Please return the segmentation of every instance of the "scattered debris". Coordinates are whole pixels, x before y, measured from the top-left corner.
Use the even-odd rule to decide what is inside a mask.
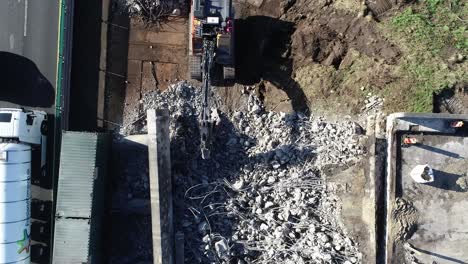
[[[361,112],[369,115],[370,114],[374,114],[382,111],[384,100],[384,99],[374,95],[370,94],[368,94],[367,99],[364,101],[365,105],[361,108]]]
[[[458,179],[457,179],[456,183],[462,191],[468,191],[468,180],[466,174],[464,175]]]
[[[158,24],[164,21],[171,16],[177,16],[181,15],[181,10],[179,6],[179,1],[171,0],[118,0],[116,2],[120,10],[128,12],[130,16],[139,18],[150,25]]]
[[[418,217],[418,213],[414,206],[411,202],[406,200],[402,198],[397,198],[394,205],[394,209],[392,213],[393,222],[396,223],[392,227],[392,236],[396,237],[398,244],[408,239],[412,236],[416,229],[416,225]]]
[[[340,219],[339,200],[321,176],[321,168],[333,164],[342,165],[355,164],[365,152],[359,141],[363,130],[354,122],[329,122],[320,117],[306,116],[300,113],[282,113],[266,112],[260,101],[252,93],[246,92],[248,106],[246,111],[236,111],[229,115],[219,112],[219,122],[215,129],[214,141],[211,159],[203,160],[199,154],[198,117],[201,108],[200,91],[181,81],[164,92],[153,92],[145,95],[141,100],[141,105],[134,111],[135,123],[120,131],[125,134],[146,132],[146,123],[138,119],[141,111],[151,108],[165,107],[171,111],[171,144],[173,168],[173,176],[175,180],[175,199],[176,229],[183,231],[186,238],[185,253],[186,263],[271,263],[320,263],[327,262],[356,263],[360,261],[361,255],[352,239],[347,236]]]

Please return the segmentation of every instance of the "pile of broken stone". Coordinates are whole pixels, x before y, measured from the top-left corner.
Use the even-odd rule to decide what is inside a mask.
[[[356,244],[346,233],[340,219],[340,202],[322,175],[322,168],[330,166],[354,165],[365,153],[365,148],[359,144],[363,132],[360,126],[350,121],[330,122],[321,117],[307,116],[300,113],[286,114],[265,111],[260,100],[252,94],[246,94],[246,108],[232,113],[219,113],[220,118],[214,129],[214,139],[211,159],[203,160],[199,153],[199,139],[197,122],[201,104],[200,91],[184,82],[174,85],[164,92],[153,92],[144,96],[142,100],[142,109],[157,108],[168,108],[171,114],[171,155],[173,166],[176,232],[185,234],[185,263],[348,263],[360,263],[361,256]],[[146,131],[144,124],[136,123],[122,132],[142,133]]]

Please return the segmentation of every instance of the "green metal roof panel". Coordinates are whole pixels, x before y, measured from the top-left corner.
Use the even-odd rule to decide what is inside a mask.
[[[66,263],[88,263],[90,239],[90,232],[91,228],[88,219],[78,219],[58,218],[55,222],[54,251],[53,249],[53,263],[61,264]]]
[[[103,250],[100,249],[103,217],[105,211],[104,207],[107,159],[110,142],[110,136],[106,133],[92,133],[63,131],[60,161],[59,176],[57,188],[53,254],[53,263],[89,263],[100,263]]]
[[[64,130],[62,138],[59,175],[57,191],[57,197],[56,216],[67,217],[72,217],[91,218],[91,213],[94,184],[94,179],[96,168],[96,155],[98,142],[99,138],[97,133],[65,132]]]

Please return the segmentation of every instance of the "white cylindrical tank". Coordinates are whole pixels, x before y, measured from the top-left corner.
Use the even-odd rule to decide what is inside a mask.
[[[30,176],[31,178],[31,149],[30,145],[11,143],[0,143],[0,264],[5,263],[13,263],[30,264],[30,217],[31,195]]]

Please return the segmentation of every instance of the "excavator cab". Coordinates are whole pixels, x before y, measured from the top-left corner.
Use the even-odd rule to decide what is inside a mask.
[[[234,42],[234,14],[232,6],[232,0],[192,0],[191,25],[191,31],[189,55],[190,55],[190,77],[201,82],[205,73],[203,67],[204,60],[203,41],[209,39],[215,42],[215,46],[213,52],[214,62],[211,70],[218,72],[221,67],[224,81],[233,81],[235,77]]]
[[[190,70],[190,78],[202,81],[202,109],[200,115],[199,125],[200,131],[200,143],[201,155],[203,159],[209,159],[212,145],[212,134],[215,118],[212,110],[210,106],[211,86],[214,79],[214,73],[217,72],[217,68],[222,67],[223,77],[224,81],[231,81],[235,79],[234,48],[234,14],[232,8],[232,0],[192,0],[191,25],[191,33],[189,49],[190,60],[189,64]]]

